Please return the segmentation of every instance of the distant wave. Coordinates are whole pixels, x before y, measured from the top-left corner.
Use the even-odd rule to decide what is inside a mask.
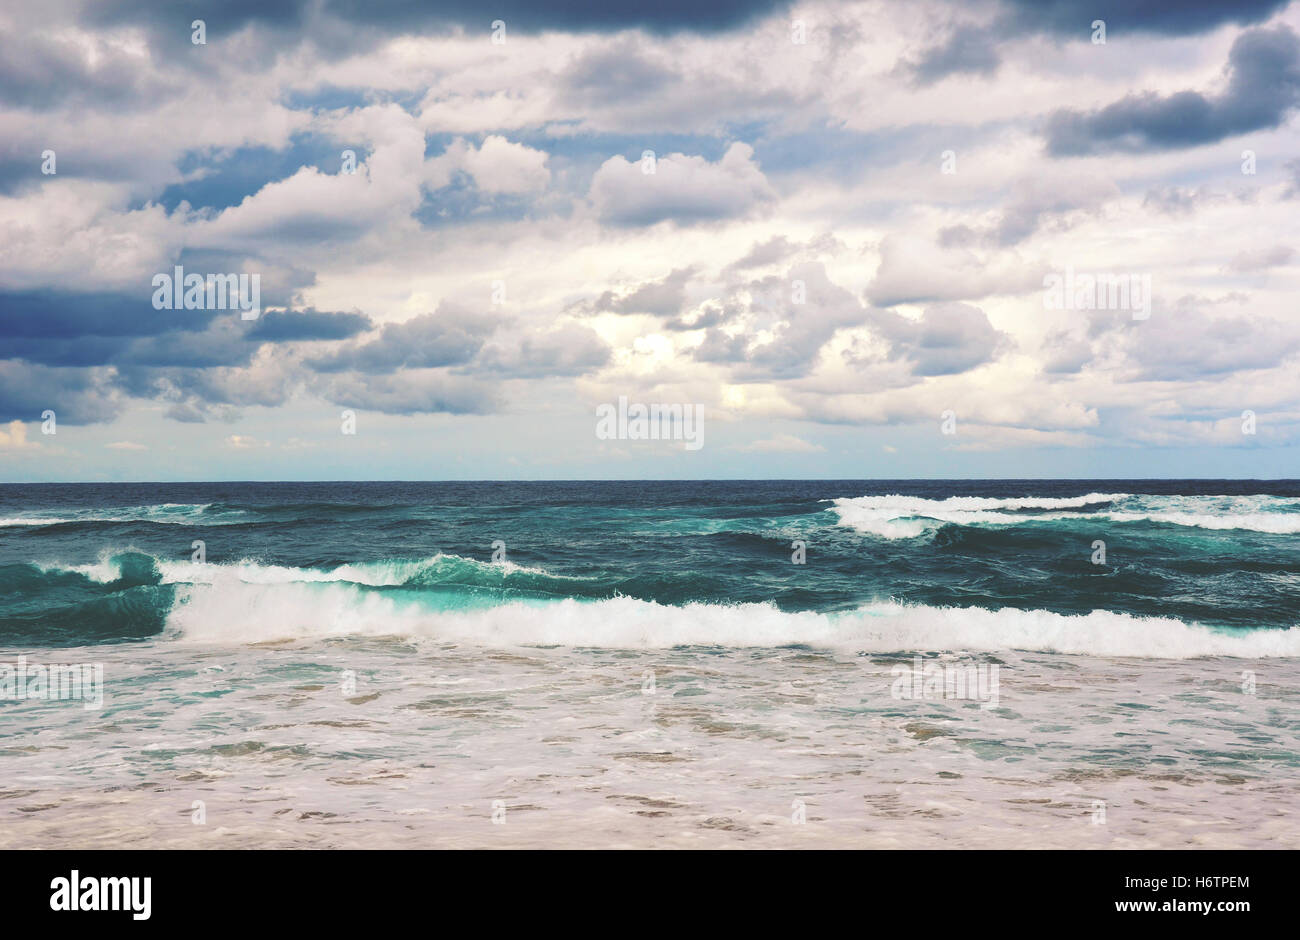
[[[1124,493],[1090,493],[1083,496],[1064,498],[1004,498],[958,497],[939,499],[897,495],[852,497],[832,500],[832,511],[838,515],[840,525],[886,539],[916,538],[945,524],[1009,526],[1031,522],[1054,522],[1070,520],[1099,520],[1124,523],[1145,522],[1217,530],[1244,530],[1275,534],[1300,534],[1300,499],[1268,496],[1225,497],[1211,496],[1143,496]],[[1053,512],[1023,512],[1019,510],[1058,510]]]
[[[1166,511],[1168,512],[1117,512],[1100,514],[1096,517],[1118,522],[1130,522],[1147,521],[1165,524],[1214,530],[1243,530],[1274,534],[1300,534],[1300,514],[1251,513],[1216,515]]]
[[[343,582],[369,586],[412,586],[441,582],[474,581],[497,586],[507,579],[544,578],[560,581],[582,581],[586,579],[551,574],[543,569],[507,562],[493,563],[442,553],[427,558],[382,560],[319,568],[269,565],[251,559],[225,563],[162,560],[130,549],[102,552],[96,562],[81,565],[41,564],[34,566],[43,571],[62,571],[80,574],[93,581],[106,584],[121,580],[125,568],[137,566],[144,559],[157,573],[157,584],[229,584],[234,582],[260,584]]]
[[[5,518],[0,518],[0,527],[23,526],[44,526],[95,523],[119,523],[144,522],[160,524],[195,525],[213,525],[234,524],[246,521],[241,510],[212,512],[212,504],[181,504],[166,503],[133,507],[102,509],[90,511],[69,511],[49,516],[36,515]]]

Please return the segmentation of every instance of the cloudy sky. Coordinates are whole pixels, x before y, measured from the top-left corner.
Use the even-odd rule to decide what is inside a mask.
[[[417,479],[803,477],[1300,477],[1300,0],[1203,0],[1187,10],[1156,0],[626,3],[597,13],[565,0],[361,3],[356,0],[45,2],[0,6],[0,480]],[[155,310],[153,278],[178,264],[188,272],[259,274],[264,312],[252,321],[231,310]],[[598,439],[596,407],[619,400],[703,405],[704,445]],[[1061,309],[1046,302],[1045,279],[1068,270],[1151,279],[1149,317],[1124,309]],[[355,412],[356,434],[342,434],[343,411]]]

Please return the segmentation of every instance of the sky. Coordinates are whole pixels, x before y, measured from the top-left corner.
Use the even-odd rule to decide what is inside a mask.
[[[1300,0],[1205,0],[1194,5],[1136,0],[599,4],[554,0],[378,4],[344,0],[0,4],[0,482],[141,480],[1300,477]],[[620,402],[699,409],[699,443],[598,434],[598,409]],[[156,285],[176,268],[201,277],[247,274],[261,286],[257,316],[221,304],[168,310]]]

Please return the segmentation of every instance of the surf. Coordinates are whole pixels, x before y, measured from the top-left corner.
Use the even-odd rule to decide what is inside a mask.
[[[635,598],[500,600],[481,596],[453,595],[436,600],[414,592],[377,592],[337,583],[247,584],[236,590],[218,591],[202,585],[183,590],[166,623],[175,640],[207,644],[234,644],[370,636],[391,636],[493,648],[527,646],[634,649],[669,649],[677,647],[768,648],[795,646],[873,653],[928,651],[994,652],[1015,650],[1118,657],[1184,659],[1208,656],[1247,657],[1300,657],[1300,630],[1244,630],[1214,629],[1169,618],[1146,617],[1101,610],[1078,616],[1010,608],[936,607],[883,602],[835,613],[781,611],[771,604],[688,603],[677,607]]]
[[[911,539],[933,532],[942,525],[985,526],[1012,526],[1039,523],[1077,522],[1095,525],[1106,523],[1142,523],[1222,531],[1239,530],[1275,534],[1300,534],[1300,500],[1265,495],[1245,497],[1194,496],[1154,496],[1125,493],[1091,493],[1076,497],[954,497],[939,499],[896,494],[833,499],[830,509],[838,518],[838,524],[865,534],[887,539]]]

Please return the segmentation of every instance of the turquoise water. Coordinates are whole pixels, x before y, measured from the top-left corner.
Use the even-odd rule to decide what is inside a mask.
[[[664,606],[762,604],[777,612],[853,613],[889,601],[916,607],[970,607],[1075,615],[1098,611],[1252,631],[1287,629],[1300,621],[1300,483],[1103,481],[1029,482],[820,482],[57,485],[0,487],[0,643],[54,646],[151,638],[201,619],[206,584],[244,593],[250,605],[292,590],[302,609],[296,627],[311,630],[310,617],[348,618],[346,605],[390,607],[411,624],[420,616],[518,602],[597,601],[624,596]],[[598,645],[602,639],[595,623],[572,642]],[[222,615],[247,619],[227,597]],[[196,539],[204,542],[203,565],[194,563]],[[291,623],[264,623],[268,638]],[[1116,621],[1117,636],[1142,628]],[[208,623],[204,635],[220,640],[220,630]],[[789,643],[803,640],[792,621]],[[961,649],[961,635],[946,640]]]
[[[672,483],[23,485],[0,489],[0,845],[57,846],[1145,846],[1295,846],[1300,770],[1300,485],[1289,482],[817,482]],[[7,695],[4,675],[15,664],[98,668],[98,696]]]

